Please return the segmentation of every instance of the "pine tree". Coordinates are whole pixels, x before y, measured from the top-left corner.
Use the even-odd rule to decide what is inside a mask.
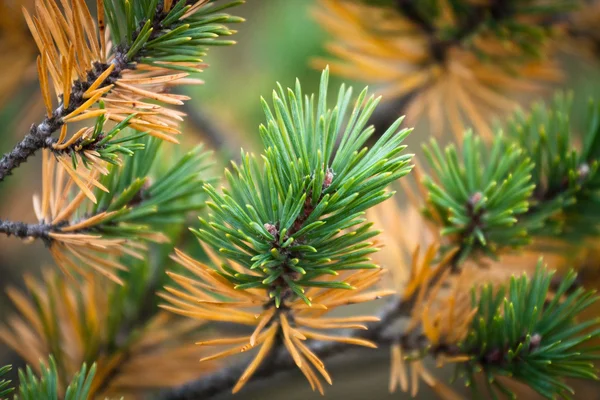
[[[519,108],[520,95],[533,93],[565,72],[557,61],[561,43],[568,40],[581,48],[579,56],[592,58],[599,39],[592,28],[600,15],[597,2],[452,0],[320,0],[315,16],[335,37],[331,60],[315,60],[322,70],[318,93],[305,94],[298,79],[292,89],[277,84],[270,100],[260,99],[265,122],[257,129],[263,146],[259,155],[243,151],[218,180],[209,150],[177,146],[185,113],[176,107],[191,99],[175,89],[200,83],[195,74],[205,67],[202,60],[209,46],[232,45],[230,24],[244,21],[224,12],[242,1],[196,0],[97,0],[92,11],[83,0],[37,0],[23,11],[24,21],[39,52],[36,64],[45,114],[0,161],[0,184],[18,177],[18,167],[42,150],[41,194],[34,197],[36,224],[0,219],[0,233],[29,241],[42,240],[55,263],[39,275],[23,274],[24,288],[9,287],[6,292],[17,312],[0,323],[0,339],[27,363],[13,378],[10,366],[0,367],[0,398],[36,399],[141,398],[206,398],[227,391],[238,392],[251,380],[269,377],[282,370],[299,370],[313,390],[324,394],[323,382],[334,383],[324,360],[356,347],[390,349],[390,387],[416,395],[421,380],[443,398],[461,398],[454,387],[441,381],[424,363],[429,358],[455,369],[455,380],[470,388],[472,397],[517,397],[519,382],[546,398],[572,398],[574,379],[595,381],[600,331],[595,290],[582,261],[597,244],[600,223],[598,159],[600,152],[600,104],[591,99],[583,127],[576,123],[573,94],[558,92],[550,102]],[[380,108],[381,97],[343,85],[331,96],[330,73],[378,83],[377,88],[391,104]],[[445,144],[440,138],[422,138],[428,131],[403,127],[402,109],[413,124],[425,113],[434,132],[449,128],[461,140]],[[339,308],[385,298],[385,304],[373,315],[335,316]],[[410,134],[423,142],[422,156],[411,154],[403,143]],[[26,78],[19,76],[4,82],[8,91]],[[236,334],[222,336],[223,323]],[[0,17],[0,29],[13,26]]]

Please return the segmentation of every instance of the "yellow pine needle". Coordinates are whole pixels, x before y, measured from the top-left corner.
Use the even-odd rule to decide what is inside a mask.
[[[30,323],[35,331],[39,334],[43,334],[43,327],[42,322],[34,307],[25,296],[22,292],[12,287],[8,287],[6,290],[6,294],[13,303],[22,316]]]
[[[194,308],[198,307],[193,303],[198,303],[203,300],[197,300],[196,296],[200,296],[202,298],[209,298],[209,296],[201,291],[194,288],[191,288],[195,291],[188,289],[193,294],[188,294],[182,291],[175,288],[169,287],[165,287],[166,291],[186,301],[190,302],[190,308]]]
[[[52,351],[52,346],[59,346],[69,357],[57,357],[57,367],[65,371],[77,371],[85,360],[86,354],[96,354],[97,373],[91,385],[91,397],[113,397],[120,393],[128,393],[183,384],[213,369],[215,363],[204,363],[200,369],[196,365],[201,353],[190,346],[175,344],[186,340],[186,335],[201,325],[196,322],[181,321],[160,312],[137,331],[136,340],[114,351],[109,351],[108,340],[102,328],[111,319],[108,299],[116,286],[107,286],[104,280],[93,279],[88,272],[82,280],[75,283],[62,279],[53,272],[43,271],[43,281],[38,281],[29,277],[25,278],[27,290],[36,296],[40,306],[20,291],[13,288],[8,289],[9,296],[21,314],[8,319],[5,325],[0,325],[0,341],[9,346],[33,365]],[[61,379],[57,387],[60,398],[64,397],[65,385]],[[148,372],[147,365],[157,365],[158,371]],[[111,376],[110,385],[104,385],[108,376]],[[96,392],[103,386],[102,393]]]
[[[215,354],[210,356],[204,357],[199,362],[204,362],[223,358],[228,357],[232,355],[236,355],[247,351],[253,347],[249,346],[247,342],[245,344]],[[265,339],[266,336],[260,336],[260,341],[256,344],[261,344]]]
[[[69,252],[71,254],[75,256],[75,258],[79,260],[79,262],[85,262],[87,266],[91,268],[107,278],[112,281],[119,285],[124,285],[124,281],[115,274],[111,272],[106,269],[104,263],[98,263],[97,260],[90,259],[90,254],[84,255],[78,252],[75,246],[66,245],[65,247]]]
[[[87,111],[83,112],[78,115],[67,118],[63,118],[64,123],[70,123],[77,122],[89,119],[96,118],[106,113],[106,110],[102,109],[96,109],[98,110]],[[101,93],[97,93],[98,96],[92,96],[91,99],[96,99],[96,100],[103,94]]]
[[[42,162],[45,167],[42,172],[42,195],[41,214],[44,221],[48,218],[48,210],[50,202],[50,193],[52,189],[52,185],[51,182],[54,170],[55,162],[49,160],[51,156],[49,150],[43,150],[42,155]]]
[[[47,118],[51,118],[53,114],[52,101],[51,102],[50,89],[47,80],[47,73],[46,58],[43,54],[37,58],[37,66],[40,85],[41,90],[43,99],[46,109]]]
[[[193,289],[188,289],[193,295],[196,291],[200,292],[198,296],[200,298],[196,301],[199,303],[208,296],[203,290],[211,291],[216,294],[224,295],[225,296],[229,295],[229,291],[221,287],[214,287],[208,284],[201,282],[196,282],[193,280],[191,278],[179,275],[170,271],[166,271],[167,275],[184,288],[189,287]]]
[[[88,93],[84,95],[83,98],[86,99],[96,96],[97,94],[101,94],[101,95],[105,94],[109,92],[113,89],[114,85],[110,84],[112,85],[108,85],[102,88],[100,88]]]
[[[67,174],[71,171],[85,181],[86,185],[94,186],[103,191],[108,192],[109,190],[97,180],[97,171],[93,170],[88,170],[84,167],[80,167],[76,169],[74,168],[65,160],[66,156],[60,156],[58,161],[63,161],[65,166],[71,170],[67,169]]]
[[[92,92],[99,88],[113,71],[115,66],[114,64],[110,64],[108,68],[98,76],[98,77],[90,86],[84,93],[84,97],[89,95]]]
[[[212,346],[227,345],[232,344],[247,343],[248,341],[248,336],[242,336],[244,337],[226,338],[216,339],[196,342],[195,344],[197,345],[204,346]]]
[[[348,305],[366,302],[382,298],[383,297],[392,295],[396,294],[396,290],[386,289],[384,290],[380,290],[376,292],[363,294],[339,300],[332,302],[328,302],[324,304],[329,308],[338,307],[344,305]]]
[[[250,338],[250,345],[253,346],[256,344],[256,340],[259,335],[264,327],[266,327],[268,323],[272,320],[272,318],[275,313],[275,308],[270,308],[262,313],[260,317],[259,316],[260,320]]]
[[[162,140],[176,144],[181,143],[173,137],[158,130],[154,129],[150,129],[147,125],[131,123],[130,126],[132,128],[142,132],[147,132],[151,136],[155,137]],[[115,119],[114,116],[111,116],[111,119]]]
[[[299,339],[294,339],[294,343],[297,345],[300,350],[319,372],[323,377],[329,385],[332,385],[332,380],[330,376],[326,370],[322,361],[303,343]]]
[[[161,305],[160,307],[166,310],[182,315],[195,318],[206,320],[220,321],[227,322],[234,322],[249,325],[253,325],[254,320],[253,316],[243,317],[236,315],[225,315],[221,312],[209,312],[205,310],[196,310],[192,311],[178,308],[166,305]],[[161,297],[165,298],[164,294],[162,294]],[[171,298],[169,301],[173,301]]]
[[[314,310],[327,311],[328,307],[322,304],[314,303],[310,304],[312,305],[307,305],[307,304],[303,302],[301,303],[294,303],[291,308],[295,310]]]
[[[72,112],[63,118],[64,121],[67,121],[72,118],[82,113],[88,109],[98,101],[98,99],[103,95],[99,93],[97,94],[86,101]]]
[[[72,19],[73,34],[72,38],[80,62],[77,66],[79,70],[79,75],[80,79],[85,79],[85,70],[84,65],[86,66],[91,64],[91,59],[89,50],[85,41],[84,30],[79,12],[80,4],[77,0],[75,0],[70,3],[72,3],[73,11],[71,15]]]
[[[75,197],[61,212],[56,215],[52,221],[53,224],[57,224],[57,223],[65,220],[71,217],[87,196],[84,192],[79,192]]]
[[[100,223],[105,219],[110,217],[110,216],[115,214],[116,212],[103,212],[101,213],[86,219],[78,223],[71,225],[67,227],[61,228],[61,232],[71,232],[84,229],[91,227]]]
[[[325,341],[333,341],[367,347],[373,348],[377,348],[377,344],[371,341],[364,339],[349,337],[328,335],[302,329],[297,330],[310,339],[320,340]]]
[[[184,19],[188,18],[194,14],[203,6],[208,3],[208,0],[199,0],[195,3],[194,3],[182,17],[180,17],[180,20],[184,20]]]
[[[391,348],[391,367],[389,389],[390,393],[394,393],[396,389],[399,384],[401,390],[405,393],[408,389],[408,380],[404,358],[402,354],[402,349],[400,344],[394,344]]]
[[[313,319],[298,317],[294,320],[299,324],[310,328],[325,329],[356,329],[367,330],[366,326],[362,324],[349,323],[337,322],[331,322],[321,321],[318,319]]]
[[[284,336],[284,344],[288,350],[296,364],[298,368],[302,369],[303,361],[297,349],[292,340],[292,336],[290,332],[292,329],[290,326],[286,315],[282,313],[280,316],[281,326]]]
[[[414,399],[418,393],[419,389],[419,373],[418,366],[420,362],[421,361],[413,361],[411,367],[411,372],[410,376],[411,382],[410,384],[411,388],[411,395]]]
[[[157,124],[149,122],[145,115],[141,114],[139,118],[132,118],[130,121],[130,126],[134,126],[139,127],[140,130],[145,131],[153,130],[155,131],[159,131],[172,134],[180,134],[180,132],[177,128],[170,127],[164,124]],[[120,120],[125,119],[124,117],[114,116],[110,116],[110,118],[116,120]]]
[[[68,163],[61,157],[57,159],[62,165],[65,170],[81,190],[94,204],[97,203],[97,199],[87,184],[82,181],[77,174]]]
[[[40,20],[44,22],[46,27],[49,31],[57,46],[60,52],[66,55],[68,46],[66,44],[65,39],[56,23],[61,23],[50,15],[50,11],[40,2],[36,2],[36,10]]]
[[[274,341],[278,328],[278,323],[274,323],[265,334],[264,344],[261,347],[258,353],[251,363],[248,366],[234,387],[232,393],[237,393],[246,383],[269,353],[273,345]]]
[[[159,76],[145,77],[137,77],[134,75],[130,77],[126,77],[120,80],[120,82],[125,83],[129,85],[150,85],[154,84],[172,82],[184,78],[190,75],[187,73],[178,73],[180,74],[175,74]]]
[[[59,244],[55,244],[50,247],[50,252],[52,256],[62,273],[66,276],[72,281],[76,281],[76,277],[72,274],[72,270],[76,272],[80,275],[84,275],[84,272],[78,264],[74,263],[68,258],[64,252],[65,250],[64,246]]]
[[[100,48],[99,44],[97,40],[97,32],[94,20],[84,0],[74,0],[74,3],[78,3],[78,9],[80,18],[90,45],[90,49],[92,53],[93,59],[100,59]]]
[[[212,359],[230,356],[259,345],[265,341],[249,368],[236,385],[235,390],[239,390],[250,377],[260,363],[268,345],[266,335],[275,330],[273,335],[279,334],[285,347],[314,390],[322,392],[323,388],[312,367],[316,369],[330,385],[331,378],[325,369],[324,364],[303,342],[309,339],[328,341],[335,341],[374,348],[376,343],[360,338],[327,335],[300,328],[325,329],[352,327],[362,329],[367,327],[362,323],[379,321],[378,317],[362,316],[324,318],[320,317],[327,305],[332,304],[365,301],[394,291],[381,290],[370,293],[360,293],[378,282],[384,271],[378,270],[374,271],[368,270],[346,276],[346,281],[357,286],[355,291],[320,288],[309,291],[324,302],[323,307],[305,308],[300,305],[305,303],[297,298],[289,302],[285,301],[285,312],[272,306],[272,301],[265,289],[235,290],[234,284],[221,275],[218,270],[196,261],[178,249],[171,258],[197,277],[191,278],[171,272],[167,274],[178,284],[181,289],[165,287],[165,292],[158,295],[170,304],[159,307],[174,313],[204,320],[234,322],[254,326],[253,332],[248,338],[248,343],[244,344],[245,338],[226,338],[199,342],[203,345],[234,345],[235,347],[220,352],[207,358]],[[241,308],[260,305],[266,308],[259,316],[238,310]],[[221,301],[211,300],[211,293],[227,296],[231,301]],[[209,258],[216,263],[221,260],[216,255],[209,252]],[[234,264],[229,265],[235,270],[242,267]]]
[[[94,128],[89,127],[85,127],[83,128],[82,128],[74,134],[73,134],[69,140],[61,144],[61,140],[57,141],[57,143],[53,144],[53,149],[57,150],[61,150],[65,149],[70,146],[71,146],[81,138],[87,133],[90,132]],[[64,128],[66,133],[66,125],[63,125]],[[61,132],[61,137],[63,136],[62,133],[62,129]]]
[[[305,376],[311,387],[311,391],[312,389],[314,392],[317,387],[319,391],[324,396],[324,392],[322,387],[319,381],[312,370],[308,365],[305,365],[304,367],[300,369],[304,376]]]
[[[198,262],[178,249],[175,249],[175,256],[170,257],[175,261],[186,267],[198,276],[206,279],[210,282],[214,283],[216,287],[226,288],[229,293],[235,298],[242,298],[255,299],[255,296],[246,291],[241,291],[233,289],[230,282],[209,267]]]
[[[204,362],[207,361],[221,358],[247,351],[253,348],[255,346],[250,345],[248,341],[248,337],[246,336],[244,345],[232,348],[201,359],[200,362]],[[260,334],[257,339],[256,345],[259,345],[273,337],[276,332],[277,324],[275,323],[266,331]]]
[[[157,93],[124,83],[120,81],[117,81],[116,84],[119,88],[125,89],[135,94],[151,99],[163,102],[167,104],[182,105],[183,103],[182,101],[174,97],[174,95],[170,95]]]
[[[104,0],[96,0],[97,17],[100,45],[100,61],[105,61],[106,49],[106,37],[105,32],[106,32],[104,8]]]
[[[102,258],[95,255],[89,251],[84,251],[80,252],[76,249],[71,251],[82,260],[87,260],[88,264],[91,261],[100,268],[104,270],[106,268],[104,267],[124,271],[128,270],[124,265],[120,263],[106,258]]]
[[[56,147],[54,147],[59,145],[59,143],[63,143],[66,137],[68,128],[67,129],[67,125],[63,125],[61,128],[60,134],[58,140],[57,138],[57,142],[53,144],[53,148],[56,149]]]
[[[263,302],[258,301],[238,302],[219,301],[209,300],[196,300],[197,303],[203,304],[207,304],[216,306],[239,307],[239,308],[254,307],[258,306],[263,305]]]
[[[72,78],[75,60],[74,47],[71,45],[69,48],[67,58],[63,63],[63,104],[64,108],[68,108],[70,104]]]
[[[202,291],[203,290],[209,291],[219,295],[228,296],[230,293],[228,289],[222,286],[213,286],[200,281],[195,281],[190,278],[179,275],[170,271],[167,271],[167,275],[171,277],[175,282],[179,283],[182,287],[186,287],[187,282],[192,286],[199,288],[194,290],[202,289],[201,290],[200,300],[206,297],[206,293]],[[240,300],[237,296],[235,297],[230,297],[234,300]],[[184,281],[184,284],[180,283]],[[189,281],[185,280],[188,279]]]

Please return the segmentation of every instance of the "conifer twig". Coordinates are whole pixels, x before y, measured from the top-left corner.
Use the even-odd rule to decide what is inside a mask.
[[[101,99],[108,93],[113,91],[132,92],[143,97],[148,94],[149,87],[141,88],[132,83],[132,76],[126,77],[123,73],[137,69],[139,64],[144,62],[142,47],[156,45],[156,41],[167,35],[173,35],[166,31],[188,14],[174,20],[172,16],[171,1],[168,6],[159,0],[151,17],[134,30],[131,26],[130,39],[120,43],[114,43],[114,48],[109,61],[104,62],[104,56],[100,57],[98,49],[94,49],[98,58],[91,58],[91,67],[81,66],[86,71],[79,71],[79,77],[71,83],[68,79],[59,83],[65,87],[71,87],[70,91],[59,95],[59,105],[52,109],[47,78],[47,56],[41,47],[41,58],[37,61],[40,72],[40,83],[45,92],[47,115],[41,123],[32,125],[28,134],[9,152],[0,159],[0,182],[37,151],[43,148],[53,148],[61,139],[53,138],[52,134],[62,128],[70,121],[76,121],[78,112],[92,101]],[[132,120],[130,125],[144,131],[151,131],[157,120],[153,119],[153,124],[143,124],[139,121]],[[177,99],[162,95],[153,99],[163,101],[167,100],[173,104],[180,104],[185,95]],[[175,66],[168,63],[158,60],[156,65],[149,67],[167,69]],[[197,5],[204,4],[189,0],[185,2],[190,9],[197,11]],[[170,76],[165,82],[172,84],[180,78],[182,74]],[[178,142],[164,134],[154,132],[154,134],[173,142]],[[120,122],[127,118],[117,114],[112,120]],[[169,116],[178,120],[182,117],[174,112],[170,112]],[[145,85],[152,82],[155,77],[142,79]],[[98,33],[101,38],[104,34],[104,25]],[[195,67],[176,66],[196,71]],[[63,144],[61,151],[72,149]],[[173,128],[168,128],[169,134],[177,131]],[[36,27],[34,23],[31,28],[38,35]],[[25,9],[26,19],[32,19]],[[125,112],[120,105],[116,110]],[[62,53],[60,57],[73,57]],[[131,110],[126,106],[128,116]],[[97,38],[89,38],[93,43]],[[220,44],[230,44],[222,40]],[[96,29],[92,24],[90,30]],[[97,42],[93,47],[99,47]],[[184,13],[186,8],[179,11]],[[91,91],[95,95],[90,97]],[[99,12],[104,13],[103,9]]]
[[[68,108],[63,108],[62,103],[55,109],[51,117],[46,117],[41,123],[32,125],[29,132],[22,141],[17,144],[10,152],[5,154],[0,161],[0,183],[7,176],[11,174],[13,170],[23,163],[38,150],[51,147],[56,142],[56,138],[50,136],[64,125],[63,118],[82,105],[85,101],[83,94],[101,74],[109,68],[110,64],[96,63],[93,70],[89,72],[88,80],[84,82],[76,80],[72,87],[70,97],[70,104]],[[131,68],[126,56],[128,49],[126,48],[122,50],[116,50],[115,56],[111,63],[115,66],[111,73],[99,87],[102,88],[114,83],[124,69]]]
[[[50,240],[49,233],[53,229],[53,224],[31,224],[18,221],[17,222],[5,220],[0,220],[0,232],[5,234],[8,236],[14,236],[22,239],[29,238],[39,238],[45,241]]]
[[[207,399],[232,388],[247,366],[247,359],[225,368],[218,370],[214,373],[182,386],[165,390],[158,395],[157,399],[162,400]],[[343,336],[370,340],[379,344],[390,344],[390,339],[385,334],[386,327],[390,326],[397,318],[410,315],[411,301],[405,302],[396,299],[383,306],[379,313],[380,321],[371,324],[368,330],[351,330]],[[295,362],[286,349],[283,349],[268,359],[256,372],[253,377],[262,379],[271,377],[280,372],[297,369]],[[332,357],[357,346],[348,343],[336,342],[313,341],[307,344],[308,348],[321,359]]]

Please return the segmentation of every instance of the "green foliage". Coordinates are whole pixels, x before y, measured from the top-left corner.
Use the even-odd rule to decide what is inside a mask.
[[[11,380],[1,379],[0,382],[0,399],[6,399],[9,394],[13,392],[14,388],[12,387],[11,386]],[[6,366],[0,367],[0,378],[1,378],[9,372],[12,368],[12,366],[8,365]]]
[[[273,94],[274,113],[263,99],[267,122],[259,128],[265,148],[261,163],[251,154],[242,154],[242,165],[233,164],[233,172],[225,171],[230,187],[219,194],[211,184],[204,185],[213,202],[207,203],[212,212],[207,220],[201,218],[201,229],[194,231],[199,238],[227,258],[243,266],[249,272],[242,274],[225,265],[223,275],[240,288],[266,288],[278,306],[283,295],[293,294],[309,302],[304,295],[304,287],[311,286],[350,288],[345,282],[317,280],[324,274],[338,275],[338,271],[374,267],[367,255],[374,251],[367,240],[377,234],[360,216],[369,208],[392,196],[385,189],[388,184],[409,172],[411,155],[401,154],[405,147],[400,144],[410,131],[406,129],[399,130],[402,118],[395,122],[370,149],[363,147],[375,130],[365,125],[380,99],[368,98],[366,89],[360,94],[353,110],[348,113],[352,90],[341,86],[335,108],[327,109],[328,70],[324,70],[317,102],[313,96],[303,97],[300,84],[286,92],[281,86]]]
[[[425,176],[424,184],[429,191],[429,201],[433,209],[426,210],[427,216],[435,220],[437,216],[441,217],[443,225],[442,235],[453,235],[453,242],[461,248],[460,258],[464,259],[474,250],[479,249],[492,256],[500,248],[521,246],[527,243],[527,232],[517,225],[517,216],[526,212],[529,207],[528,200],[535,186],[531,181],[531,170],[535,167],[516,145],[508,145],[501,135],[496,136],[489,151],[479,138],[468,131],[464,137],[461,158],[454,145],[448,145],[443,153],[433,138],[428,146],[424,146],[425,155],[434,173],[434,177]]]
[[[507,136],[522,147],[530,158],[536,162],[532,174],[532,180],[537,186],[532,200],[531,214],[523,221],[523,225],[536,225],[540,228],[528,229],[538,235],[549,236],[560,236],[568,240],[577,241],[584,237],[599,234],[600,218],[599,196],[600,192],[600,176],[598,172],[598,160],[600,153],[600,105],[591,101],[588,119],[582,133],[576,130],[571,120],[572,96],[557,94],[549,107],[541,103],[534,105],[530,113],[518,112],[509,122],[507,128]]]
[[[111,128],[107,131],[103,131],[107,118],[105,114],[97,118],[94,129],[89,137],[83,140],[76,142],[76,149],[72,147],[68,149],[69,154],[71,155],[74,169],[78,167],[78,160],[76,155],[80,156],[83,163],[86,168],[91,169],[91,163],[93,162],[84,151],[77,150],[77,149],[90,150],[97,152],[99,158],[111,164],[116,165],[120,163],[121,156],[132,156],[135,151],[142,150],[144,147],[143,143],[136,142],[136,139],[147,134],[146,132],[138,132],[124,136],[119,135],[127,126],[130,120],[136,116],[136,114],[131,114],[122,121]],[[104,109],[104,103],[100,101],[100,108]],[[65,150],[58,150],[59,153]]]
[[[424,184],[429,191],[430,209],[425,210],[427,216],[443,226],[441,233],[450,236],[451,245],[461,247],[459,262],[464,260],[474,248],[492,256],[502,247],[517,247],[529,243],[532,237],[556,237],[566,242],[575,243],[600,234],[600,177],[598,173],[600,150],[600,104],[590,101],[589,115],[582,130],[577,129],[571,120],[572,98],[558,93],[551,106],[536,103],[529,112],[518,111],[507,123],[505,137],[498,128],[491,150],[487,151],[478,138],[468,132],[464,139],[461,159],[452,144],[442,152],[435,141],[425,148],[425,155],[433,170],[434,177],[425,177]]]
[[[490,394],[495,398],[497,393],[513,395],[496,377],[501,376],[513,377],[529,386],[548,399],[559,397],[568,398],[574,393],[570,387],[564,383],[564,378],[597,379],[593,362],[598,359],[597,348],[589,345],[589,340],[600,336],[600,322],[597,318],[580,323],[575,319],[582,311],[598,300],[594,292],[578,288],[570,293],[570,289],[574,283],[576,276],[572,271],[566,275],[551,301],[547,299],[553,273],[546,270],[540,263],[532,277],[512,278],[507,288],[494,289],[489,285],[483,287],[478,295],[473,290],[473,306],[478,308],[468,336],[459,347],[464,354],[471,355],[472,359],[458,367],[466,376],[467,384],[475,388],[474,374],[483,370],[486,377],[485,381]]]
[[[119,278],[128,284],[121,289],[111,292],[111,301],[114,307],[123,309],[123,313],[111,314],[111,320],[107,322],[107,329],[115,334],[124,317],[140,308],[149,308],[148,302],[154,303],[154,297],[148,294],[157,287],[164,271],[170,263],[168,256],[172,251],[175,241],[185,228],[190,213],[204,209],[207,197],[202,187],[206,182],[215,182],[209,172],[212,162],[210,151],[205,151],[201,144],[184,153],[180,152],[183,148],[164,145],[163,141],[154,137],[137,135],[132,144],[141,146],[144,150],[135,152],[133,156],[125,158],[122,165],[110,165],[108,174],[99,181],[110,191],[95,190],[97,204],[83,204],[79,211],[79,215],[96,214],[103,211],[114,212],[111,216],[88,230],[104,237],[133,238],[139,241],[145,241],[151,246],[146,252],[152,255],[147,257],[126,257],[119,261],[127,267],[127,271],[117,271]]]
[[[205,54],[208,46],[225,45],[233,44],[233,41],[220,39],[221,36],[231,36],[234,32],[222,24],[240,22],[244,19],[231,16],[220,11],[243,3],[243,0],[222,4],[210,2],[193,11],[196,2],[183,0],[175,1],[169,11],[164,11],[162,1],[156,0],[140,1],[110,0],[104,2],[106,15],[114,43],[121,43],[128,46],[127,60],[139,59],[142,63],[158,65],[168,68],[192,72],[199,70],[184,65],[166,64],[171,62],[186,63],[198,63]]]
[[[143,234],[161,230],[169,224],[183,223],[187,212],[200,210],[204,205],[205,196],[199,190],[206,181],[206,172],[210,165],[210,152],[203,151],[202,146],[197,146],[182,156],[168,169],[157,170],[164,159],[160,154],[162,141],[152,137],[146,136],[132,140],[132,144],[141,146],[145,150],[125,159],[122,166],[111,166],[109,174],[103,177],[101,182],[109,191],[96,190],[97,202],[90,211],[95,214],[103,210],[117,212],[105,223],[95,228],[104,234],[126,237],[130,235],[143,236]]]
[[[84,362],[80,370],[76,373],[67,388],[64,397],[60,397],[59,389],[59,374],[53,356],[49,357],[49,367],[40,361],[41,374],[39,378],[33,373],[32,369],[28,366],[25,371],[19,370],[20,385],[19,385],[17,398],[21,400],[58,400],[59,398],[63,400],[87,400],[92,382],[96,371],[95,363],[89,370]]]

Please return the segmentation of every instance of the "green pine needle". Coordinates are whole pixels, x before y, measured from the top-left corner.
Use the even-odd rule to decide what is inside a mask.
[[[14,390],[14,389],[11,385],[11,380],[1,379],[0,382],[0,399],[7,399],[9,394],[11,394]],[[9,372],[11,371],[12,367],[11,365],[6,365],[8,366],[4,366],[0,367],[0,378],[1,378]]]
[[[527,218],[520,223],[532,233],[541,236],[558,236],[572,242],[580,242],[584,237],[600,235],[600,209],[598,200],[600,191],[600,175],[598,171],[600,155],[600,104],[590,100],[587,120],[582,130],[577,128],[572,121],[572,95],[558,93],[550,105],[539,103],[534,105],[529,113],[517,112],[509,121],[507,128],[507,136],[519,145],[535,163],[532,173],[532,180],[537,186],[535,196],[531,201],[532,206]]]
[[[429,146],[424,146],[425,156],[432,169],[432,176],[424,177],[424,184],[429,191],[429,202],[443,221],[442,234],[450,236],[455,244],[463,252],[458,256],[465,258],[473,250],[482,250],[487,253],[493,253],[504,247],[518,247],[527,243],[528,239],[522,227],[516,224],[518,216],[529,209],[529,199],[535,186],[531,181],[531,172],[534,166],[529,158],[525,157],[522,150],[515,145],[509,145],[500,134],[496,136],[491,148],[487,149],[480,138],[469,131],[465,133],[461,155],[453,145],[448,145],[443,153],[436,141],[432,139]]]
[[[25,371],[19,369],[19,374],[20,384],[18,390],[18,396],[22,399],[35,399],[58,400],[60,392],[59,383],[60,378],[55,361],[53,356],[49,356],[48,366],[44,362],[40,362],[40,368],[41,372],[39,377],[35,375],[31,367],[27,366]],[[85,362],[79,370],[73,377],[66,389],[63,400],[86,400],[89,398],[91,385],[96,371],[96,365],[94,364],[88,369]]]
[[[262,100],[267,122],[259,128],[265,149],[261,159],[242,153],[242,163],[225,172],[229,188],[219,192],[209,183],[205,188],[212,201],[208,203],[211,213],[208,219],[200,219],[201,228],[194,231],[201,240],[223,256],[258,274],[249,282],[234,274],[227,277],[241,289],[258,287],[268,289],[279,305],[281,295],[287,287],[303,299],[303,287],[324,286],[318,277],[341,270],[371,268],[368,255],[375,250],[367,242],[376,234],[362,217],[367,209],[390,197],[385,186],[410,172],[410,155],[404,154],[402,142],[411,130],[400,129],[401,119],[397,121],[368,149],[364,146],[375,131],[366,125],[379,100],[362,90],[353,108],[349,107],[353,91],[341,86],[334,109],[328,108],[328,70],[324,70],[318,95],[304,96],[298,81],[295,88],[285,90],[280,86],[273,93],[272,106]],[[344,282],[329,282],[325,287],[351,289]]]
[[[588,344],[590,340],[600,337],[600,319],[579,322],[577,318],[580,313],[599,299],[594,292],[579,288],[570,293],[569,290],[575,282],[576,274],[571,271],[564,277],[558,290],[553,295],[552,300],[547,301],[553,272],[548,271],[540,262],[532,277],[523,276],[519,278],[513,277],[508,286],[494,289],[489,285],[483,287],[478,294],[473,294],[473,305],[478,311],[472,322],[471,329],[465,341],[459,345],[462,353],[472,356],[471,360],[458,367],[466,376],[466,382],[473,382],[475,373],[481,368],[487,376],[491,395],[496,396],[495,392],[510,393],[509,389],[497,380],[496,376],[510,376],[526,384],[546,398],[571,398],[573,390],[564,383],[564,378],[597,379],[594,363],[600,356],[596,348]]]

